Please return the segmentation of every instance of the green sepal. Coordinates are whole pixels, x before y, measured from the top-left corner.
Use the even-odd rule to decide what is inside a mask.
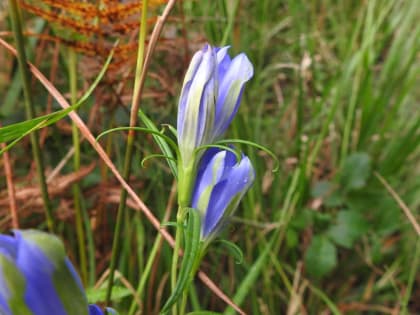
[[[200,215],[197,210],[188,207],[188,219],[185,232],[185,248],[177,283],[171,295],[165,304],[161,311],[161,314],[166,314],[172,306],[176,303],[183,293],[188,287],[194,276],[201,257],[201,252],[200,248],[201,244],[200,240],[201,234],[201,222]]]

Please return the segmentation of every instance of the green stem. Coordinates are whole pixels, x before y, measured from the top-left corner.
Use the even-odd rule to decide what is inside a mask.
[[[140,298],[142,297],[144,289],[150,274],[152,266],[155,261],[156,256],[158,253],[159,249],[161,246],[162,238],[162,234],[158,234],[154,242],[154,244],[148,256],[148,259],[144,270],[142,274],[141,273],[141,278],[138,287],[136,291],[136,295]],[[134,315],[134,314],[136,310],[136,303],[134,299],[133,300],[129,310],[128,315]]]
[[[28,67],[27,66],[27,60],[24,47],[24,40],[22,32],[21,18],[17,2],[17,0],[9,0],[11,21],[18,54],[18,61],[23,87],[24,94],[26,115],[28,119],[34,118],[35,114],[31,92]],[[32,150],[36,165],[38,178],[45,210],[48,229],[50,232],[54,232],[54,221],[52,213],[52,208],[48,192],[44,171],[44,167],[39,144],[39,135],[37,131],[33,131],[30,135]]]
[[[232,6],[231,10],[228,10],[228,24],[226,28],[225,29],[222,40],[220,43],[220,46],[225,46],[228,41],[229,35],[231,34],[233,27],[237,10],[239,5],[239,0],[235,0],[235,1]]]
[[[191,164],[184,167],[181,159],[178,164],[178,203],[180,207],[179,210],[186,207],[189,207],[192,193],[193,185],[196,173],[196,164],[194,160]]]
[[[127,194],[126,190],[122,188],[121,192],[114,234],[110,267],[110,271],[108,285],[106,295],[105,304],[109,305],[111,300],[114,276],[116,265],[120,250],[120,233],[121,233],[125,215]],[[147,14],[148,0],[143,0],[142,7],[142,11],[140,25],[139,39],[135,77],[133,95],[132,108],[135,108],[140,98],[141,83],[140,78],[143,70],[147,23]],[[135,132],[130,129],[127,139],[124,163],[123,176],[127,182],[131,171],[131,165],[133,148],[135,137]],[[132,127],[135,125],[137,117],[137,112],[132,110],[130,120],[130,126]]]
[[[176,287],[177,277],[177,272],[179,257],[180,250],[184,233],[184,225],[185,215],[186,211],[180,206],[178,210],[177,217],[177,225],[175,239],[175,244],[172,258],[171,271],[171,287],[172,293]],[[177,315],[177,303],[172,308],[172,315]]]
[[[195,162],[191,163],[191,164],[184,167],[182,161],[183,160],[179,160],[178,169],[178,202],[179,206],[177,214],[177,225],[175,239],[175,244],[172,258],[171,271],[171,287],[172,293],[176,287],[177,279],[177,273],[179,257],[181,246],[183,240],[184,230],[184,224],[186,212],[185,209],[189,206],[192,192],[192,186],[194,181],[195,175]],[[172,315],[177,315],[177,303],[172,308]],[[179,314],[183,314],[182,312]]]
[[[356,74],[353,81],[352,90],[350,101],[348,108],[344,130],[341,148],[340,153],[340,165],[342,166],[347,156],[351,135],[352,128],[355,114],[356,110],[358,90],[358,88],[360,85],[360,74],[362,70],[359,67],[359,71]]]
[[[83,225],[83,216],[81,204],[81,191],[78,183],[74,183],[72,187],[73,192],[74,206],[75,210],[76,230],[79,253],[79,258],[81,274],[81,278],[84,285],[87,285],[87,261],[86,254],[85,235]],[[71,47],[69,50],[69,61],[68,65],[69,69],[70,92],[71,104],[77,103],[77,54]],[[80,168],[80,140],[78,128],[74,122],[72,124],[72,137],[74,150],[73,163],[74,171],[77,172]]]

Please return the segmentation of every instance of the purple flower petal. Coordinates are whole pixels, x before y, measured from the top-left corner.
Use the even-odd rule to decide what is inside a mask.
[[[104,315],[104,313],[97,305],[91,304],[93,305],[89,305],[89,315]]]
[[[205,238],[217,232],[223,222],[223,218],[230,215],[236,208],[241,198],[251,185],[255,176],[253,168],[248,157],[243,156],[240,162],[236,162],[236,156],[231,152],[218,149],[210,149],[204,155],[201,161],[195,184],[192,201],[192,207],[198,209],[203,218],[202,223],[202,237]]]
[[[17,241],[13,236],[7,235],[0,235],[0,253],[13,259],[16,257],[16,247]]]
[[[206,46],[193,60],[187,73],[181,95],[179,105],[177,126],[179,146],[184,160],[184,164],[187,164],[192,157],[194,149],[208,142],[211,137],[210,131],[213,125],[214,115],[214,105],[217,92],[217,83],[214,75],[216,67],[216,57],[215,52],[210,46]]]
[[[42,232],[33,230],[21,231],[16,229],[14,237],[2,235],[0,237],[0,310],[2,315],[12,309],[14,313],[30,313],[35,315],[46,314],[62,315],[71,314],[87,314],[88,307],[86,297],[80,279],[70,261],[66,256],[62,242],[55,236]]]
[[[224,60],[224,62],[219,65],[219,91],[216,103],[215,125],[214,127],[213,134],[216,139],[223,135],[237,112],[241,99],[244,85],[253,75],[253,67],[249,60],[245,54],[240,54],[231,61]]]
[[[34,314],[46,314],[65,315],[67,314],[54,286],[52,279],[55,269],[54,265],[36,244],[25,239],[20,231],[15,231],[15,235],[18,243],[18,250],[16,263],[26,280],[27,286],[25,293],[25,302]]]
[[[238,109],[245,84],[253,75],[253,68],[245,54],[240,54],[232,59],[228,53],[229,46],[216,48],[206,45],[203,49],[195,54],[191,62],[184,81],[179,102],[177,124],[178,140],[182,161],[185,167],[193,160],[199,158],[199,156],[194,157],[195,150],[199,147],[210,143],[220,138],[227,129]]]

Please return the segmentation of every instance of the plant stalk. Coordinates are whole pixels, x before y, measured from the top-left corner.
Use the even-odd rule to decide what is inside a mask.
[[[139,39],[137,59],[134,88],[133,92],[132,109],[130,117],[130,127],[134,127],[137,120],[137,110],[132,110],[138,106],[136,106],[140,99],[141,79],[140,81],[141,74],[143,70],[144,60],[145,45],[147,30],[147,14],[148,0],[144,0],[142,4],[142,11],[140,25]],[[106,295],[105,304],[109,305],[111,299],[114,276],[118,257],[119,257],[120,247],[120,236],[123,226],[126,207],[127,191],[123,188],[121,192],[113,241],[112,252],[108,285]],[[134,140],[135,140],[135,131],[130,130],[127,137],[123,174],[124,179],[128,181],[131,170],[131,166]]]
[[[9,0],[10,12],[12,27],[18,55],[17,55],[23,88],[25,104],[25,108],[27,119],[32,119],[35,115],[35,111],[32,98],[29,76],[29,71],[27,65],[27,60],[24,45],[24,40],[22,32],[21,16],[18,5],[17,0]],[[48,189],[44,172],[44,167],[39,142],[39,133],[35,131],[30,134],[30,136],[32,151],[36,166],[38,179],[45,210],[47,225],[49,231],[54,233],[54,221],[52,212],[52,208],[48,192]]]
[[[87,261],[86,252],[85,235],[83,225],[83,216],[81,204],[81,192],[79,184],[77,182],[72,185],[75,213],[76,229],[79,254],[79,259],[82,283],[85,285],[87,284]],[[75,104],[77,101],[77,54],[71,47],[69,50],[69,72],[70,92],[71,104]],[[78,128],[74,122],[72,122],[72,135],[74,151],[73,162],[74,171],[76,172],[80,170],[80,140]]]

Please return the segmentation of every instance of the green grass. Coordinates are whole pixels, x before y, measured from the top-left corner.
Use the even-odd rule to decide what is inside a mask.
[[[246,139],[265,146],[274,152],[280,161],[280,171],[272,173],[275,162],[265,153],[248,146],[241,146],[253,162],[257,171],[257,179],[222,237],[234,242],[243,251],[244,261],[239,265],[225,247],[214,243],[201,267],[230,298],[249,314],[392,314],[414,314],[420,311],[418,287],[419,236],[397,203],[373,173],[378,172],[394,189],[419,221],[419,126],[419,69],[418,52],[420,47],[419,4],[415,1],[268,1],[183,1],[171,14],[178,18],[167,26],[178,28],[177,37],[168,39],[168,50],[155,52],[150,71],[160,76],[148,76],[144,93],[161,92],[165,97],[144,97],[140,107],[157,125],[176,122],[177,99],[186,65],[178,66],[194,51],[183,52],[185,40],[190,48],[207,41],[213,45],[228,44],[232,55],[244,51],[253,63],[255,75],[247,85],[240,110],[227,137]],[[156,314],[170,294],[170,276],[172,250],[166,243],[156,248],[156,231],[141,213],[130,209],[125,219],[120,257],[117,268],[127,281],[116,276],[117,287],[123,288],[129,283],[135,290],[146,269],[147,279],[141,292],[143,314]],[[84,218],[88,254],[87,283],[92,287],[109,266],[118,197],[120,187],[105,167],[99,163],[87,177],[77,181],[81,191],[81,206],[88,216]],[[160,151],[150,135],[138,134],[133,155],[132,186],[155,215],[163,222],[172,185],[170,169],[162,159],[149,160],[143,169],[139,163],[146,156]],[[128,106],[131,102],[111,97],[104,101],[108,85],[97,94],[93,93],[91,101],[77,110],[87,122],[97,101],[102,102],[90,130],[95,134],[114,127],[128,126],[129,115],[122,105]],[[56,231],[65,239],[70,257],[80,267],[80,258],[70,185],[53,197]],[[71,135],[58,125],[48,127],[49,132],[42,150],[47,168],[54,169],[73,145]],[[2,125],[23,121],[21,98],[11,107],[10,100],[16,99],[17,71],[12,67],[7,73],[10,85],[1,85],[0,99],[8,101],[6,108],[0,107]],[[235,313],[197,279],[190,295],[188,306],[190,311],[205,309],[228,314]],[[29,146],[23,139],[9,152],[14,159],[15,185],[25,188],[30,184],[26,176],[33,159],[25,153]],[[116,165],[123,171],[126,134],[115,132],[100,140]],[[45,228],[45,220],[39,204],[20,214],[21,227]],[[133,300],[132,291],[120,289],[114,296],[115,308],[125,315]],[[83,141],[80,147],[81,168],[99,159],[95,151]],[[47,93],[35,86],[32,90],[38,116],[46,112]],[[60,61],[56,87],[67,94],[70,78],[66,73],[65,59]],[[84,71],[79,67],[78,87],[88,86]],[[106,284],[90,296],[103,302]],[[45,74],[53,67],[46,56],[40,67]],[[67,162],[60,174],[73,173],[71,162]],[[11,228],[9,221],[0,220],[2,232]],[[28,48],[31,57],[39,42],[30,42]],[[176,203],[172,203],[170,221],[175,221]],[[5,194],[6,182],[0,176],[0,188]],[[25,200],[17,200],[20,207],[29,207]],[[188,27],[183,34],[182,17]],[[38,24],[39,18],[30,17]],[[175,228],[168,229],[174,236]]]

